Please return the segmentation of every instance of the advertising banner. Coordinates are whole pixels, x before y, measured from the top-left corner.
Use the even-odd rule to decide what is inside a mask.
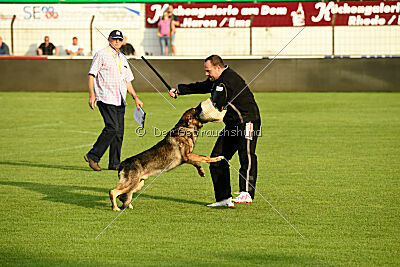
[[[144,14],[140,14],[140,10],[141,4],[78,4],[74,5],[70,4],[59,4],[32,3],[28,4],[0,4],[0,22],[9,23],[8,21],[12,19],[16,14],[16,26],[27,28],[53,28],[88,27],[93,15],[95,15],[94,24],[103,27],[119,27],[123,24],[127,24],[132,28],[138,28],[142,26]]]
[[[105,0],[41,0],[38,2],[43,3],[61,3],[59,2],[66,3],[122,3],[120,2],[129,3],[163,3],[166,1],[158,0]],[[12,2],[15,3],[30,3],[35,1],[29,0],[12,0],[14,1],[6,0],[0,0],[0,4],[1,2],[8,3]],[[190,2],[194,3],[197,2],[221,2],[221,0],[191,0]],[[248,0],[246,1],[253,2],[257,2],[290,1],[297,1],[295,0],[269,0],[271,1],[266,0],[262,1],[256,0],[250,1]],[[176,3],[183,2],[181,3],[188,2],[188,0],[173,0]],[[231,2],[244,2],[247,0],[229,0]],[[305,1],[314,1],[312,0],[302,0]]]
[[[364,1],[324,2],[308,1],[306,2],[280,2],[216,3],[184,3],[173,4],[174,8],[174,15],[179,18],[181,28],[207,28],[230,27],[234,28],[245,27],[271,27],[278,26],[282,27],[287,26],[329,26],[333,25],[342,26],[369,26],[400,25],[400,1]],[[167,8],[168,4],[154,4],[148,3],[146,6],[146,27],[157,27],[157,24],[163,13]]]

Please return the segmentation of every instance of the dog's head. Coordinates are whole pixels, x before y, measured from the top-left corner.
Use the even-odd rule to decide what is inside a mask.
[[[178,123],[178,125],[191,128],[200,129],[203,125],[203,124],[200,120],[199,116],[200,112],[198,108],[191,108],[185,112],[181,118]]]

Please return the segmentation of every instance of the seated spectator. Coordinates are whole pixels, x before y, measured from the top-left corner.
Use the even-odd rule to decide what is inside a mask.
[[[53,50],[55,50],[55,55],[58,55],[58,48],[51,43],[50,44],[49,37],[50,36],[45,36],[44,40],[45,42],[40,45],[36,50],[36,51],[39,56],[44,55],[53,55]]]
[[[2,37],[0,37],[0,55],[10,55],[9,50],[9,46],[8,48],[7,44],[2,41]]]
[[[78,44],[78,39],[77,37],[73,37],[72,41],[72,45],[67,47],[67,49],[65,50],[68,55],[73,56],[77,56],[75,55],[82,56],[83,56],[83,50],[84,50],[83,46]]]
[[[121,52],[125,55],[132,55],[136,56],[136,52],[133,46],[129,43],[127,43],[127,36],[125,35],[123,40],[123,44],[120,49]]]

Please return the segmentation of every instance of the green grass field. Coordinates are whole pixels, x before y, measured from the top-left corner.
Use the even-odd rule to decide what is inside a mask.
[[[112,210],[107,191],[117,186],[117,173],[113,171],[93,172],[83,159],[103,127],[100,113],[89,110],[87,93],[1,93],[0,94],[0,264],[23,265],[189,265],[209,266],[280,265],[400,265],[400,93],[255,93],[262,115],[262,136],[259,140],[257,150],[259,164],[257,189],[304,235],[303,240],[258,194],[251,205],[236,205],[234,209],[223,208],[213,209],[205,206],[214,201],[212,184],[207,165],[205,178],[199,177],[194,166],[184,165],[161,175],[133,203],[135,209],[125,211],[99,238],[94,239],[118,213]],[[126,126],[122,158],[129,157],[149,148],[163,138],[154,134],[155,129],[170,130],[185,110],[198,104],[206,96],[186,96],[172,101],[176,110],[156,93],[141,93],[141,98],[145,104],[147,135],[139,138],[135,133],[136,124],[133,119],[133,102],[130,98],[126,114]],[[197,140],[195,153],[209,155],[216,138],[203,136]],[[238,191],[238,174],[231,168],[232,191]],[[222,129],[223,124],[206,124],[204,130]],[[108,151],[99,165],[107,168]],[[237,154],[232,161],[233,166],[239,168]],[[147,180],[146,185],[153,180],[153,176]]]

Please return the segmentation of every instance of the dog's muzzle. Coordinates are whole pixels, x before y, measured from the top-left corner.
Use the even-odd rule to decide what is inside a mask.
[[[222,122],[224,117],[226,113],[226,110],[220,111],[214,106],[211,100],[211,98],[208,98],[208,99],[200,103],[201,111],[199,115],[200,120],[204,122]]]

